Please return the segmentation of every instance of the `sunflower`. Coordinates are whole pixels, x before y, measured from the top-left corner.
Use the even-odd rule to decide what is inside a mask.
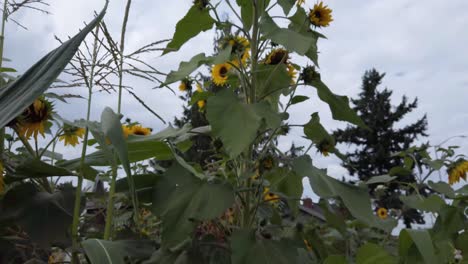
[[[191,82],[191,81],[187,79],[183,79],[185,80],[182,80],[178,87],[180,91],[183,91],[181,92],[187,91],[192,89]]]
[[[32,136],[37,139],[37,135],[40,134],[44,137],[45,129],[51,125],[50,120],[52,119],[53,107],[52,103],[42,97],[37,99],[19,116],[15,122],[15,125],[21,135],[28,139]]]
[[[129,135],[133,134],[132,127],[126,126],[127,125],[122,125],[123,135],[124,133],[124,138],[128,138]]]
[[[333,150],[334,146],[334,142],[332,139],[328,139],[326,138],[321,141],[320,142],[317,147],[319,152],[324,156],[328,156],[330,151]]]
[[[295,67],[290,64],[288,64],[287,67],[288,76],[290,76],[291,80],[291,84],[294,84],[295,82],[296,75],[297,73]]]
[[[305,0],[297,0],[296,4],[298,5],[296,6],[300,6],[305,3]]]
[[[223,64],[218,64],[213,67],[212,70],[212,79],[215,84],[219,86],[222,86],[227,82],[228,78],[228,72],[231,66],[227,63],[221,63]]]
[[[151,130],[152,129],[143,127],[140,125],[135,125],[131,127],[131,134],[136,135],[146,136],[151,134]]]
[[[74,127],[76,126],[65,125],[63,129],[63,134],[59,137],[59,141],[64,141],[64,146],[70,145],[74,147],[75,146],[79,143],[79,138],[83,138],[83,137],[85,133],[85,129],[84,128]]]
[[[240,36],[230,36],[229,38],[228,36],[226,43],[232,46],[231,55],[235,58],[229,63],[231,63],[237,67],[239,67],[241,62],[244,66],[250,57],[250,47],[249,49],[250,44],[248,40],[244,37]],[[222,44],[222,47],[225,48],[226,44]]]
[[[383,220],[387,218],[388,216],[388,212],[386,208],[380,207],[379,209],[378,207],[377,213],[378,217]]]
[[[318,73],[314,66],[308,66],[304,68],[303,68],[302,72],[300,76],[301,79],[304,80],[304,83],[310,85],[311,85],[316,81],[320,81],[320,73]]]
[[[268,54],[266,58],[265,63],[269,65],[276,65],[280,63],[288,64],[289,56],[289,52],[286,50],[282,48],[278,48],[273,50]]]
[[[332,10],[325,5],[324,7],[323,2],[319,2],[319,3],[314,5],[314,8],[310,10],[309,15],[310,22],[315,26],[318,27],[327,27],[333,20],[331,13],[332,13]]]
[[[265,170],[269,170],[273,168],[274,164],[274,162],[273,157],[269,156],[265,158],[261,161],[262,167]]]
[[[204,109],[205,105],[206,105],[206,101],[204,100],[199,100],[198,102],[197,100],[197,105],[200,110]]]
[[[459,182],[460,180],[461,179],[466,180],[466,176],[468,171],[468,161],[463,159],[461,159],[453,164],[448,170],[448,180],[450,185],[452,185]]]
[[[3,194],[4,190],[5,190],[4,173],[4,169],[2,161],[0,159],[0,195]]]
[[[279,196],[271,192],[270,191],[268,187],[266,187],[265,186],[263,195],[264,201],[269,203],[274,204],[278,203],[280,198],[279,197]]]

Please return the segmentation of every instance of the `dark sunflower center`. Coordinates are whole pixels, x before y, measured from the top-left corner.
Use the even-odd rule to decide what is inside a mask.
[[[322,17],[322,16],[321,12],[317,10],[318,11],[314,11],[314,16],[320,20]]]
[[[283,51],[279,51],[274,53],[271,59],[271,63],[269,64],[275,65],[281,63],[284,57],[284,63],[286,63],[287,57],[287,53]]]
[[[228,71],[228,70],[227,68],[223,66],[223,67],[220,68],[219,73],[221,77],[225,77]]]
[[[134,134],[137,135],[146,135],[146,133],[145,132],[141,130],[134,131]]]

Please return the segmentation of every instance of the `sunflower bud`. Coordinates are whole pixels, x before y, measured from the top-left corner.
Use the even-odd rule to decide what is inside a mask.
[[[316,70],[314,66],[308,66],[304,68],[301,74],[301,79],[304,80],[305,84],[310,85],[315,81],[319,81],[320,79],[320,75]]]

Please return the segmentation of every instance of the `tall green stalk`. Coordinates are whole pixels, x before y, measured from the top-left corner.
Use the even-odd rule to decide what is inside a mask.
[[[4,0],[3,12],[2,17],[2,25],[0,39],[0,68],[4,67],[3,66],[4,43],[5,37],[5,30],[6,22],[8,17],[7,6],[8,0]],[[0,129],[0,162],[2,162],[3,158],[4,145],[5,137],[5,128],[3,127],[1,128]],[[2,87],[0,87],[0,88],[4,88]]]
[[[122,97],[123,83],[123,67],[124,57],[125,39],[126,29],[132,0],[128,0],[126,6],[125,11],[124,18],[121,31],[120,50],[120,54],[118,72],[119,79],[118,96],[118,102],[117,111],[119,115],[121,112]],[[103,239],[107,240],[110,238],[113,224],[112,221],[113,217],[114,205],[115,187],[117,176],[117,158],[114,154],[114,161],[112,165],[112,176],[110,186],[109,195],[106,213],[106,221],[104,235]]]
[[[88,100],[86,120],[86,125],[84,139],[80,161],[80,169],[76,191],[75,196],[74,210],[72,226],[72,244],[73,248],[72,257],[72,263],[78,263],[78,258],[79,236],[78,231],[80,215],[81,200],[82,192],[82,188],[84,176],[84,172],[85,158],[87,150],[87,143],[89,135],[89,130],[88,123],[90,119],[91,112],[92,98],[92,91],[94,79],[96,63],[97,59],[98,43],[99,25],[95,29],[95,35],[92,58],[92,62],[90,72],[89,80],[85,81],[88,87]]]

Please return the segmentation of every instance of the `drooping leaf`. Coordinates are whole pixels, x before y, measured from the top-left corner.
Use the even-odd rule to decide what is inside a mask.
[[[395,176],[385,175],[381,175],[379,176],[375,176],[371,177],[367,182],[366,180],[366,184],[386,183],[390,182],[396,179],[397,177]]]
[[[82,30],[76,35],[48,54],[30,68],[20,77],[6,87],[0,89],[0,127],[4,127],[9,122],[17,116],[26,108],[33,103],[35,99],[39,97],[56,79],[70,61],[79,47],[81,43],[90,31],[100,22],[104,15],[107,7],[107,1],[105,6],[98,16],[93,20]]]
[[[84,250],[91,264],[125,264],[131,261],[143,260],[148,259],[156,248],[152,241],[138,240],[131,240],[109,241],[97,239],[87,239],[81,243]]]
[[[211,17],[209,13],[209,9],[205,8],[201,8],[196,5],[193,5],[185,16],[177,23],[175,32],[171,42],[170,41],[166,47],[166,49],[163,53],[163,55],[170,52],[179,50],[179,48],[189,40],[204,31],[211,29],[216,21]]]
[[[281,7],[282,8],[285,15],[288,15],[290,11],[296,2],[296,0],[278,0],[278,3]]]
[[[48,248],[52,245],[61,245],[66,246],[72,241],[68,231],[71,225],[75,199],[74,190],[71,186],[67,186],[53,193],[42,192],[37,190],[31,183],[26,183],[14,187],[7,192],[0,203],[0,226],[4,227],[12,224],[21,226],[25,231],[33,242],[44,248]]]
[[[156,215],[160,216],[163,222],[162,227],[162,239],[165,246],[170,247],[174,246],[186,239],[192,232],[196,221],[212,219],[219,216],[229,207],[234,203],[234,193],[231,185],[220,183],[213,183],[201,180],[195,177],[179,165],[175,165],[165,172],[161,180],[156,183],[153,199],[153,211]]]
[[[75,174],[70,171],[64,168],[59,167],[51,165],[40,160],[31,158],[26,160],[22,162],[19,166],[15,167],[14,174],[10,176],[17,177],[20,179],[31,178],[38,178],[56,176],[72,176]]]
[[[424,211],[431,212],[438,212],[445,203],[444,200],[437,195],[432,195],[428,197],[427,198],[415,195],[412,195],[408,196],[400,196],[400,200],[409,207]]]
[[[334,138],[329,134],[321,124],[320,121],[320,117],[319,119],[318,113],[312,113],[310,121],[306,124],[304,126],[304,133],[308,139],[312,140],[313,143],[317,146],[319,146],[323,141],[327,142],[330,148],[329,151],[333,151],[334,150],[335,142]]]
[[[405,229],[400,232],[399,241],[399,255],[404,258],[417,259],[418,257],[415,253],[420,255],[423,259],[424,263],[431,264],[436,264],[437,260],[435,254],[434,248],[431,237],[428,231],[423,229],[417,230]],[[412,250],[412,245],[417,251]]]
[[[239,101],[236,95],[231,91],[227,90],[223,90],[216,95],[209,98],[207,105],[207,118],[212,127],[212,131],[215,136],[220,138],[224,146],[231,157],[236,157],[250,145],[256,137],[257,129],[259,128],[261,119],[256,113],[252,106]],[[230,118],[225,118],[227,113]]]
[[[294,96],[291,101],[291,105],[292,105],[300,103],[309,99],[310,98],[306,96],[296,95],[298,96]]]
[[[310,48],[317,40],[311,36],[306,36],[298,32],[285,28],[281,28],[274,22],[272,18],[265,13],[262,18],[260,22],[260,28],[261,32],[265,35],[265,37],[270,39],[274,42],[283,45],[287,49],[295,52],[301,55],[306,55]]]
[[[396,223],[393,221],[384,222],[378,219],[373,213],[369,195],[366,189],[363,189],[347,183],[339,181],[327,175],[326,171],[313,167],[311,158],[307,155],[296,158],[293,162],[293,170],[299,175],[309,178],[312,189],[314,193],[323,198],[330,198],[339,197],[353,216],[370,226],[376,227],[387,231],[392,229]]]
[[[258,263],[281,264],[285,264],[294,263],[297,256],[297,250],[289,241],[283,240],[278,241],[272,240],[264,240],[256,239],[254,231],[242,229],[234,232],[231,238],[231,245],[232,251],[231,260],[233,264],[254,264]]]
[[[437,182],[429,181],[428,183],[429,187],[430,187],[439,193],[446,195],[447,197],[452,199],[456,197],[455,193],[451,186],[447,183],[443,182]]]
[[[255,85],[257,98],[259,98],[259,101],[265,99],[273,106],[278,105],[280,94],[291,85],[291,78],[288,74],[286,66],[283,64],[279,64],[277,65],[258,65],[257,72],[257,81]]]
[[[244,30],[249,31],[252,25],[253,19],[253,4],[251,0],[236,0],[237,4],[240,6],[241,12],[241,16],[244,29]]]
[[[263,102],[257,103],[253,105],[256,114],[262,118],[265,122],[267,128],[271,129],[275,129],[279,127],[281,125],[282,119],[281,121],[281,116],[272,108],[268,102],[264,101]]]
[[[375,244],[371,243],[366,243],[358,249],[356,259],[356,264],[373,264],[377,263],[382,264],[396,264],[397,262],[398,261],[381,247]]]
[[[322,81],[318,81],[314,80],[311,85],[314,86],[317,90],[318,95],[320,99],[329,105],[332,115],[335,120],[346,121],[356,125],[363,128],[367,128],[367,127],[362,120],[353,109],[350,108],[349,103],[349,99],[345,96],[340,96],[333,93],[331,91]]]
[[[445,205],[440,207],[442,208],[438,211],[438,216],[432,230],[432,235],[434,240],[452,240],[456,234],[465,229],[466,218],[463,211],[467,208],[460,208],[453,206]]]

